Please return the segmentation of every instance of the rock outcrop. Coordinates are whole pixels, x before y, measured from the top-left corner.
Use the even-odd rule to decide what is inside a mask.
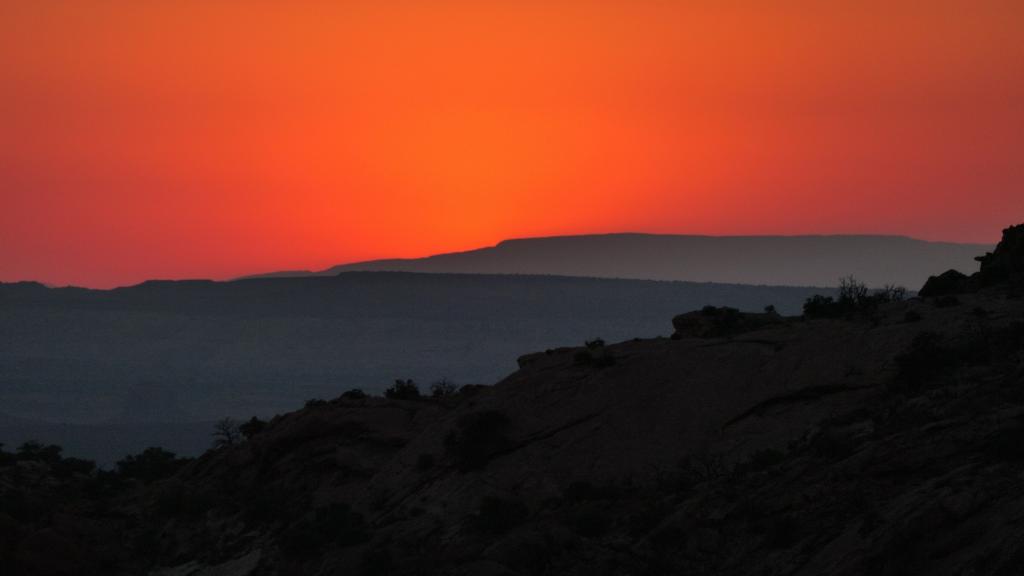
[[[994,251],[977,258],[980,263],[980,269],[977,275],[983,285],[994,285],[1003,282],[1007,282],[1016,287],[1024,285],[1024,224],[1009,227],[1003,230],[1002,238]]]
[[[1009,227],[1003,230],[1002,239],[993,251],[975,259],[980,262],[980,270],[969,276],[955,270],[950,270],[937,276],[931,276],[919,292],[920,297],[937,297],[977,291],[983,288],[1004,285],[1011,293],[1018,294],[1024,291],[1024,224]]]

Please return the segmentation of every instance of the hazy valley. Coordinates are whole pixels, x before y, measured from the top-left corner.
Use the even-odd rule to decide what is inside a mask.
[[[332,398],[353,387],[379,394],[396,379],[412,379],[425,386],[444,378],[458,384],[492,384],[513,369],[519,354],[600,337],[612,341],[669,334],[672,315],[707,305],[731,306],[753,312],[773,304],[781,313],[797,313],[808,295],[830,291],[820,289],[532,276],[442,275],[399,273],[344,273],[339,276],[215,282],[153,282],[116,290],[53,289],[32,283],[0,285],[0,441],[12,446],[30,438],[61,444],[70,453],[108,463],[153,444],[195,455],[210,446],[211,422],[223,417],[269,416],[300,407],[307,399]]]

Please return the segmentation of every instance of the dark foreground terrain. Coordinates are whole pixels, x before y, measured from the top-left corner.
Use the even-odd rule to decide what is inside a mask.
[[[899,294],[871,295],[850,286],[839,299],[812,299],[801,318],[710,308],[676,317],[674,337],[555,349],[523,356],[518,370],[493,387],[473,387],[420,399],[406,386],[396,385],[388,399],[350,393],[262,423],[255,420],[195,461],[177,461],[156,450],[122,462],[117,472],[97,473],[42,446],[0,455],[0,558],[5,574],[129,574],[227,576],[274,574],[462,574],[473,575],[852,574],[1021,574],[1024,559],[1024,227],[1016,227],[972,277],[946,275],[929,281],[918,298],[900,301]]]

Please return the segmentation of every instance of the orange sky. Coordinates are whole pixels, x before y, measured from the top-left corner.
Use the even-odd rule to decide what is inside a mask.
[[[1020,0],[895,1],[578,1],[248,0],[5,0],[0,3],[0,281],[27,279],[105,287],[153,278],[222,277],[277,269],[314,268],[374,257],[411,256],[483,246],[508,237],[617,231],[735,234],[881,232],[960,241],[995,241],[1002,226],[1024,220],[1024,5]]]

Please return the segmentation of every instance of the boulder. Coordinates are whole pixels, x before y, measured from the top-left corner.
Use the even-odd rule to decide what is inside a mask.
[[[975,259],[980,262],[980,270],[969,277],[955,270],[949,270],[938,276],[931,276],[919,292],[920,297],[938,297],[978,291],[980,288],[997,285],[1008,285],[1013,293],[1024,289],[1024,224],[1004,228],[1001,240],[993,251]]]
[[[951,269],[937,276],[930,276],[919,292],[919,297],[934,297],[964,293],[970,291],[970,277],[956,270]]]

